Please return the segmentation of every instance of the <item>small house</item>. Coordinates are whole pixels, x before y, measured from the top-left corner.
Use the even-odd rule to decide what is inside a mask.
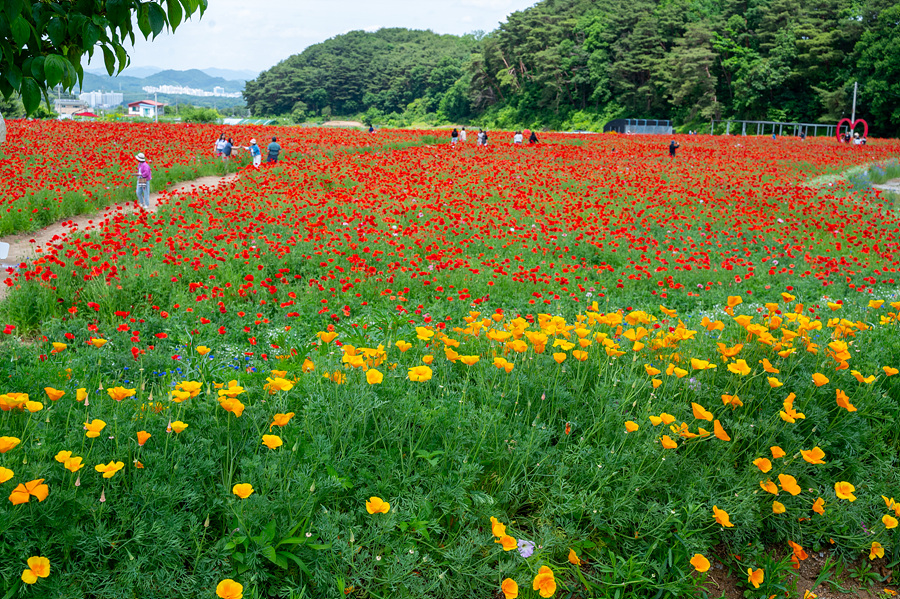
[[[132,102],[128,104],[128,116],[146,117],[151,118],[163,114],[163,110],[164,104],[150,100],[146,100],[142,101]]]

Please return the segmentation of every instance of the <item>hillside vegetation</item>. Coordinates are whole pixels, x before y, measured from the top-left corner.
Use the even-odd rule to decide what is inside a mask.
[[[486,36],[458,38],[398,29],[370,33],[352,32],[312,47],[268,70],[246,85],[247,106],[257,114],[284,114],[299,110],[308,114],[407,113],[413,117],[429,114],[432,121],[475,119],[497,126],[597,126],[610,117],[667,118],[680,123],[708,123],[711,118],[790,120],[833,123],[850,115],[853,81],[860,82],[857,115],[868,120],[875,135],[895,135],[900,129],[900,6],[888,0],[816,0],[808,3],[797,0],[546,0],[509,16],[508,21]]]
[[[477,50],[478,44],[474,36],[437,35],[431,32],[393,28],[372,32],[354,31],[312,46],[280,63],[246,84],[244,95],[249,108],[256,114],[352,114],[371,109],[375,116],[385,113],[402,112],[415,102],[423,114],[440,110],[446,114],[462,117],[468,113],[468,88],[464,84],[470,55]]]

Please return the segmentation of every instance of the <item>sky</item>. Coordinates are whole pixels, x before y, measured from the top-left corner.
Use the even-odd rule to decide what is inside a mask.
[[[180,25],[174,34],[164,32],[153,42],[145,41],[139,34],[134,48],[129,51],[132,67],[157,67],[180,70],[215,67],[228,69],[262,71],[311,45],[352,30],[374,30],[384,27],[403,27],[413,29],[430,29],[437,33],[463,34],[479,30],[490,32],[512,12],[532,6],[537,0],[211,0],[202,20],[197,17]],[[103,67],[102,54],[97,53],[88,68]]]

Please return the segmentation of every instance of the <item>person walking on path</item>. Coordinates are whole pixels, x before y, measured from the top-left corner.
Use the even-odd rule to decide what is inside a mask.
[[[463,126],[460,132],[460,141],[465,144],[467,137],[466,128],[464,127]]]
[[[149,210],[150,206],[150,181],[152,178],[151,170],[144,154],[140,152],[135,157],[138,162],[138,167],[136,192],[139,205],[143,210]]]
[[[529,144],[533,144],[538,143],[538,139],[535,132],[532,130],[530,135],[529,138]]]
[[[678,144],[674,139],[670,141],[669,148],[669,155],[674,158],[676,155],[676,151],[680,146],[679,142]]]
[[[252,159],[254,168],[259,168],[261,161],[261,151],[259,147],[255,138],[250,140],[250,146],[242,146],[242,148],[250,152]]]
[[[277,163],[281,147],[277,142],[277,138],[273,136],[272,141],[268,146],[267,150],[268,152],[267,159],[267,163]]]
[[[456,145],[457,142],[459,137],[459,133],[456,128],[454,128],[451,133],[451,145]]]

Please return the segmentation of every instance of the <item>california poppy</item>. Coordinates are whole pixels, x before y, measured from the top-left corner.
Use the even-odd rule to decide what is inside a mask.
[[[383,513],[387,513],[390,509],[390,503],[383,501],[380,497],[372,496],[366,503],[366,509],[369,514]]]

